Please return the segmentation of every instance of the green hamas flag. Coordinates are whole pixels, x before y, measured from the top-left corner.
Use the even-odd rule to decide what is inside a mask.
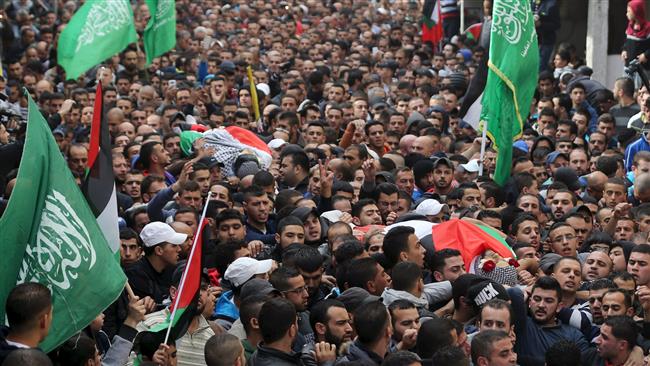
[[[145,0],[150,12],[151,17],[144,31],[144,45],[147,65],[151,64],[153,58],[161,55],[173,48],[176,43],[176,25],[175,0]]]
[[[29,95],[28,125],[25,144],[16,184],[4,214],[0,219],[0,251],[3,257],[0,269],[0,319],[5,320],[5,305],[8,294],[17,283],[36,282],[46,285],[52,291],[53,319],[49,334],[39,347],[48,352],[88,325],[95,317],[117,299],[124,287],[127,278],[115,260],[96,220],[61,154],[50,130],[38,108]]]
[[[132,9],[128,0],[87,0],[83,6],[76,12],[61,34],[58,46],[58,63],[65,69],[67,79],[75,79],[83,73],[124,49],[131,43],[135,42],[137,38]]]
[[[524,123],[528,116],[532,97],[536,88],[539,65],[538,42],[532,13],[529,0],[494,0],[488,65],[489,69],[487,81],[482,100],[481,120],[487,124],[487,133],[498,153],[494,179],[499,185],[503,185],[509,177],[512,160],[512,143],[521,136]]]

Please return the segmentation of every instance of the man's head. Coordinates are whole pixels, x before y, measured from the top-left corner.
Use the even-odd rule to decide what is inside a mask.
[[[602,324],[604,319],[603,312],[603,302],[604,294],[610,290],[616,288],[616,284],[609,279],[602,278],[591,282],[589,289],[589,295],[588,300],[594,324]]]
[[[380,212],[379,208],[377,206],[375,201],[371,199],[361,199],[352,206],[351,214],[353,218],[353,223],[359,226],[372,225],[370,224],[380,225],[383,223]]]
[[[275,237],[277,243],[283,249],[294,243],[304,244],[305,240],[305,229],[301,220],[294,216],[287,216],[279,221],[276,232]]]
[[[203,206],[203,201],[201,187],[196,181],[189,180],[184,183],[178,193],[176,200],[180,207],[186,206],[191,207],[197,210],[201,210]]]
[[[389,312],[381,302],[377,301],[371,301],[357,307],[353,314],[354,321],[353,326],[357,335],[357,340],[366,347],[371,347],[380,344],[386,347],[386,352],[393,332],[391,324]]]
[[[309,320],[316,337],[316,342],[320,342],[324,341],[334,345],[338,348],[342,343],[350,341],[353,335],[353,331],[349,315],[343,303],[337,300],[331,299],[326,299],[315,304],[310,310]]]
[[[119,234],[120,238],[120,255],[121,263],[123,266],[131,264],[136,262],[141,257],[142,253],[142,246],[141,241],[137,233],[132,229],[128,228],[121,229]]]
[[[561,307],[562,290],[559,283],[555,278],[548,276],[543,276],[538,279],[533,286],[529,302],[529,308],[535,322],[541,325],[551,325],[556,323],[556,315],[559,311]]]
[[[287,266],[283,266],[272,273],[270,281],[274,288],[275,288],[281,292],[283,297],[289,300],[295,307],[297,311],[304,311],[307,306],[309,298],[308,288],[303,277],[298,270]]]
[[[563,222],[559,222],[552,225],[548,234],[548,239],[552,252],[553,252],[562,256],[570,256],[575,257],[577,250],[577,237],[574,228]]]
[[[472,340],[471,351],[472,361],[475,366],[499,366],[516,365],[517,359],[517,355],[514,351],[514,345],[508,333],[498,330],[486,330],[478,333]]]
[[[17,285],[9,293],[5,305],[5,310],[8,323],[10,330],[10,334],[24,337],[33,338],[37,342],[27,345],[35,348],[48,334],[52,319],[52,300],[50,290],[42,284],[36,283],[28,282]]]
[[[296,309],[292,303],[286,299],[282,298],[274,298],[265,302],[261,307],[258,319],[260,330],[264,343],[268,346],[281,342],[285,342],[289,344],[294,340],[298,333]]]
[[[420,327],[419,314],[417,309],[413,303],[405,299],[399,299],[392,302],[388,307],[389,312],[391,316],[391,320],[394,333],[393,334],[393,339],[398,342],[401,341],[404,335],[407,330],[413,330],[416,332]]]
[[[393,265],[403,261],[409,261],[415,263],[422,269],[424,262],[425,249],[422,246],[413,228],[404,226],[397,226],[388,231],[388,232],[384,238],[383,249],[384,254]]]
[[[218,214],[215,218],[215,223],[217,238],[220,243],[224,243],[230,240],[244,240],[246,233],[246,229],[243,216],[236,209],[225,209]]]
[[[638,286],[643,285],[648,285],[650,282],[650,245],[646,244],[641,244],[634,247],[632,250],[628,261],[627,270],[634,278]]]
[[[558,189],[553,196],[550,204],[552,213],[555,219],[559,219],[565,215],[576,205],[577,201],[575,194],[567,189]]]
[[[439,282],[444,281],[455,281],[458,277],[466,272],[465,265],[460,252],[457,249],[447,248],[435,252],[431,259],[431,270],[435,280]]]
[[[399,196],[398,192],[398,188],[395,184],[389,183],[381,183],[376,186],[373,197],[376,202],[383,220],[385,222],[388,215],[392,212],[396,212],[398,209],[398,200]]]
[[[610,317],[621,316],[628,316],[630,317],[634,315],[634,308],[632,302],[632,298],[629,291],[619,288],[614,288],[606,291],[602,297],[602,318],[606,319]]]
[[[514,331],[514,326],[513,322],[514,318],[514,313],[512,307],[507,301],[498,298],[494,298],[485,303],[478,315],[478,322],[479,332],[487,330],[495,330],[504,331],[510,334]]]
[[[310,296],[315,297],[319,294],[318,293],[324,271],[324,263],[325,259],[315,247],[307,246],[302,246],[293,256],[294,265],[303,278],[308,289]]]
[[[181,246],[185,241],[188,235],[175,232],[172,227],[165,223],[159,222],[151,222],[144,227],[140,233],[140,236],[143,242],[145,255],[149,258],[150,262],[156,263],[162,269],[176,266],[178,262]]]
[[[627,316],[614,316],[606,319],[600,329],[600,335],[593,341],[596,343],[598,353],[605,361],[610,363],[614,362],[618,363],[626,361],[629,355],[636,344],[638,332],[637,326],[632,318]]]
[[[343,284],[343,288],[359,287],[364,289],[373,295],[381,296],[385,288],[389,287],[392,278],[387,274],[382,266],[373,257],[366,257],[364,258],[353,259],[349,264],[345,278],[346,284]]]
[[[280,170],[280,174],[279,179],[289,187],[295,187],[304,179],[309,176],[309,160],[307,154],[301,151],[293,151],[281,157]]]
[[[226,333],[212,335],[206,343],[204,347],[204,355],[207,366],[220,366],[225,365],[242,366],[246,364],[244,349],[240,341],[236,336]]]
[[[249,222],[260,226],[265,225],[268,220],[271,208],[271,202],[268,197],[267,193],[257,186],[251,186],[244,191],[244,201],[243,206]]]

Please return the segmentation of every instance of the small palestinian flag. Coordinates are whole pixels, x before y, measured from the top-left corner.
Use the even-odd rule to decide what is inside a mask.
[[[425,0],[422,17],[422,42],[430,42],[436,46],[444,37],[440,8],[440,4],[439,0]]]
[[[102,84],[98,81],[96,92],[91,129],[87,166],[89,171],[82,183],[82,191],[102,231],[112,253],[118,258],[120,245],[118,219],[117,197],[112,162],[111,139],[108,126],[108,122],[105,118],[103,103]]]
[[[480,127],[480,117],[483,106],[482,103],[483,94],[487,83],[488,69],[487,63],[488,59],[487,51],[479,63],[475,75],[472,79],[462,103],[459,114],[464,122],[466,122],[471,125],[474,130],[479,131]]]
[[[169,314],[167,319],[163,322],[155,325],[148,331],[164,333],[163,331],[169,334],[165,339],[176,340],[182,337],[186,332],[193,318],[197,315],[196,311],[200,290],[202,270],[202,263],[201,259],[204,234],[208,223],[206,219],[203,217],[193,245],[182,276],[176,292],[176,296],[169,308]]]
[[[465,220],[457,219],[453,219],[446,222],[433,226],[432,231],[432,237],[436,251],[448,248],[456,249],[460,251],[466,267],[469,269],[473,259],[489,249],[493,251],[503,258],[516,258],[513,251],[498,231],[488,226],[484,225],[475,224]]]
[[[484,23],[475,23],[467,28],[464,33],[465,33],[468,38],[468,39],[472,39],[478,41],[478,40],[480,36],[483,24]]]

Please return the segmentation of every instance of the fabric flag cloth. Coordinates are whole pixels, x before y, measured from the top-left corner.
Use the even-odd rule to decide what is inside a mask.
[[[251,65],[247,66],[247,76],[249,80],[249,85],[252,105],[254,112],[255,117],[255,121],[259,121],[260,117],[259,102],[256,88],[253,76],[252,68]]]
[[[112,167],[112,151],[108,123],[103,112],[103,105],[102,86],[100,81],[97,86],[91,129],[90,143],[88,155],[88,164],[89,172],[83,181],[82,190],[90,207],[94,214],[114,257],[119,257],[120,240],[119,235],[117,197],[114,174]]]
[[[207,238],[208,235],[204,236],[204,231],[209,228],[207,220],[203,216],[198,232],[198,236],[195,240],[181,279],[179,287],[176,292],[177,295],[170,306],[169,311],[169,315],[165,321],[156,325],[149,329],[150,332],[160,333],[169,331],[169,340],[177,340],[185,334],[192,320],[196,314],[196,311],[200,290],[202,270],[202,254],[203,238]]]
[[[48,125],[28,93],[28,124],[25,144],[16,184],[4,214],[0,219],[0,251],[3,255],[3,264],[0,268],[0,319],[5,319],[5,305],[8,294],[17,283],[36,282],[46,285],[52,291],[53,319],[49,334],[39,346],[47,353],[88,325],[101,312],[117,299],[124,287],[126,278],[118,263],[113,260],[106,241],[87,203],[61,154]]]
[[[468,39],[472,39],[477,41],[479,39],[482,29],[483,23],[476,23],[471,25],[466,29],[464,33],[467,35]]]
[[[91,68],[125,49],[129,44],[137,41],[137,35],[134,22],[132,9],[129,0],[87,0],[74,15],[61,34],[59,39],[57,52],[58,56],[58,62],[65,70],[67,79],[75,79]]]
[[[498,153],[494,181],[502,187],[509,177],[512,163],[512,142],[521,136],[524,122],[529,114],[531,101],[536,87],[539,62],[538,44],[531,4],[529,0],[495,0],[493,4],[493,13],[488,66],[489,70],[482,102],[481,120],[487,122],[487,134]]]
[[[176,23],[175,0],[146,0],[151,17],[145,29],[143,38],[147,65],[150,65],[153,59],[161,55],[175,47],[176,43]]]
[[[436,252],[437,251],[448,248],[456,249],[460,251],[466,267],[469,269],[472,261],[475,257],[481,255],[488,249],[493,251],[504,258],[517,258],[513,251],[498,231],[488,226],[475,224],[461,219],[453,219],[446,222],[433,226],[432,231],[432,238]]]
[[[459,114],[464,122],[470,124],[475,131],[479,131],[482,127],[480,125],[482,106],[482,100],[484,91],[487,81],[488,72],[487,59],[487,54],[479,61],[475,76],[472,79],[462,103]]]
[[[422,16],[422,42],[430,42],[435,45],[436,45],[442,40],[444,35],[440,7],[440,0],[425,0]]]
[[[271,152],[266,143],[251,131],[235,126],[230,126],[225,128],[215,129],[205,132],[203,136],[207,147],[215,147],[214,158],[224,165],[224,173],[227,176],[236,175],[233,171],[233,164],[240,154],[248,152],[256,155],[260,163],[261,169],[268,170],[272,162],[272,157]]]

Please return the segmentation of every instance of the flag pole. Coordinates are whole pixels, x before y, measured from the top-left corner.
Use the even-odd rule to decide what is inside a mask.
[[[479,163],[479,176],[483,176],[483,167],[484,167],[483,163],[485,154],[487,135],[487,130],[488,120],[484,121],[483,120],[482,137],[480,154]]]
[[[465,30],[465,24],[464,5],[464,0],[460,0],[460,27],[459,34],[462,34]]]
[[[170,316],[170,321],[167,330],[165,338],[163,343],[167,344],[173,324],[173,322],[178,306],[179,299],[181,298],[184,285],[188,272],[191,266],[191,262],[194,257],[194,253],[196,249],[198,239],[203,235],[195,235],[191,251],[178,288],[178,293],[177,293],[173,303],[174,307]],[[203,223],[205,219],[206,214],[208,205],[210,201],[212,192],[208,190],[208,194],[206,198],[206,202],[203,208],[201,217],[199,221],[199,230],[203,230]]]

